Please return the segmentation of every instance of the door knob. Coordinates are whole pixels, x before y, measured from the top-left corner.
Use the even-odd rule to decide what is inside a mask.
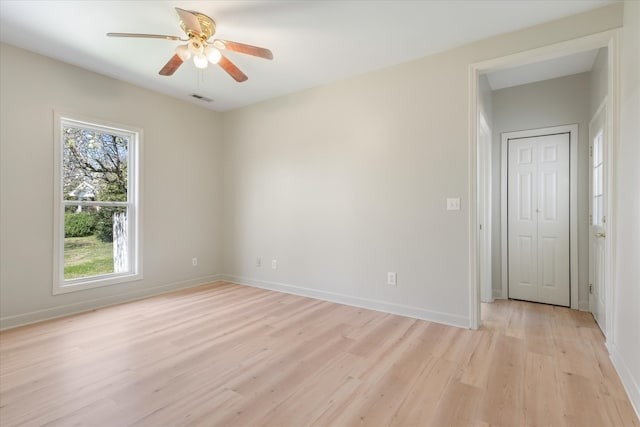
[[[595,233],[595,237],[598,238],[605,238],[606,236],[606,234],[602,232],[598,232],[600,233]]]

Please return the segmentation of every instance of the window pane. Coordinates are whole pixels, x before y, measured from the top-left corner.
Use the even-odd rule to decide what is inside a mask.
[[[67,280],[128,271],[127,212],[127,207],[108,207],[75,205],[65,207],[64,270],[64,279]]]
[[[593,191],[594,195],[601,195],[603,192],[603,166],[602,164],[594,168],[593,175]]]
[[[595,196],[593,199],[593,216],[592,220],[594,225],[602,226],[603,212],[603,197],[601,196]]]
[[[593,225],[600,226],[602,225],[603,212],[603,194],[604,180],[603,147],[603,133],[601,129],[593,140],[592,187],[592,221]]]
[[[101,132],[94,129],[63,125],[63,186],[64,200],[101,201],[127,201],[127,185],[129,140],[125,137]]]
[[[602,131],[598,132],[598,133],[594,142],[593,152],[594,162],[595,167],[603,162],[603,136]]]

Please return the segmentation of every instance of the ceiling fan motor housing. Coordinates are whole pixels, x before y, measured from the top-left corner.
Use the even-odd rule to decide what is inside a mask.
[[[214,20],[206,15],[193,11],[188,11],[196,17],[200,26],[201,32],[199,33],[193,29],[188,29],[183,20],[180,20],[180,26],[183,31],[191,38],[195,37],[199,38],[203,42],[207,40],[215,34],[216,28],[216,24]]]

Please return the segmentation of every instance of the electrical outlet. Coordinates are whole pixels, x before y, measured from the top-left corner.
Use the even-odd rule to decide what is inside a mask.
[[[197,257],[193,257],[195,258],[192,258],[192,266],[194,267],[198,265],[198,261]]]
[[[261,257],[257,257],[256,260],[256,267],[261,267]]]
[[[460,210],[460,206],[461,206],[460,202],[460,198],[448,198],[447,201],[447,210]]]
[[[397,273],[395,272],[388,272],[387,275],[387,284],[392,286],[396,286],[397,284]]]
[[[272,269],[276,270],[277,268],[277,260],[273,259],[275,260],[272,260],[271,265]]]

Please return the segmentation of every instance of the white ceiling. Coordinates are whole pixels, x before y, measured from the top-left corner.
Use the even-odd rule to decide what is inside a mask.
[[[616,0],[502,0],[346,1],[278,1],[270,0],[248,1],[92,1],[0,0],[0,40],[41,54],[219,111],[225,111],[422,57],[474,41],[604,6]],[[171,77],[159,76],[158,72],[171,56],[179,42],[155,39],[130,39],[105,37],[106,32],[127,32],[182,35],[174,7],[201,12],[216,20],[218,27],[216,37],[266,47],[274,52],[274,60],[270,61],[230,52],[226,55],[250,77],[247,82],[237,83],[217,66],[198,71],[191,62],[185,64]],[[214,99],[210,104],[189,98],[193,93]]]

